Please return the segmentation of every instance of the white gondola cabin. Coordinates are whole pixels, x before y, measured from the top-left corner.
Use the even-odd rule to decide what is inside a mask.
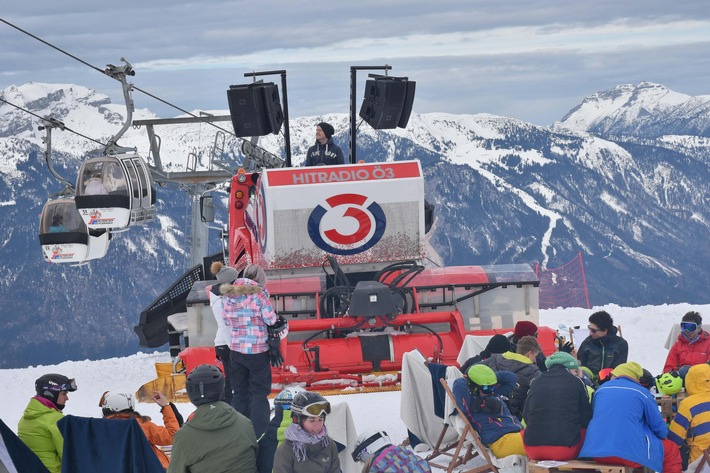
[[[76,187],[76,204],[82,219],[90,229],[120,229],[143,223],[154,218],[156,194],[149,168],[138,154],[129,153],[87,159],[80,168]]]
[[[56,200],[51,200],[46,203],[42,211],[40,223],[39,238],[45,259],[52,263],[72,263],[76,264],[104,257],[107,252],[109,244],[109,232],[105,230],[92,230],[87,227],[80,215],[73,198],[61,198]]]

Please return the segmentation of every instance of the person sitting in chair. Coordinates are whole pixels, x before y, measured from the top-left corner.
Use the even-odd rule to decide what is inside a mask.
[[[494,393],[495,387],[498,382],[496,374],[491,368],[482,364],[478,364],[471,367],[468,371],[468,376],[464,378],[459,378],[454,381],[452,391],[456,400],[456,404],[466,416],[471,425],[479,435],[484,445],[488,447],[496,457],[501,458],[511,455],[525,455],[523,440],[520,433],[523,427],[519,420],[510,413],[507,405],[502,398]]]

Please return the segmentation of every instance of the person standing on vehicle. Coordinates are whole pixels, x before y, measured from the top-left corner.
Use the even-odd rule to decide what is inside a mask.
[[[334,134],[334,127],[326,122],[321,122],[316,127],[316,143],[308,149],[305,166],[311,166],[334,165],[344,164],[344,157],[341,148],[335,144],[332,138]]]
[[[278,318],[270,302],[268,291],[263,287],[266,280],[265,272],[259,265],[251,264],[242,271],[242,277],[235,280],[233,284],[225,284],[220,287],[220,291],[223,295],[224,321],[230,328],[230,383],[233,391],[232,406],[239,412],[251,420],[258,440],[265,432],[270,419],[270,405],[267,397],[271,392],[271,365],[268,327],[276,324]]]
[[[68,399],[68,392],[77,391],[76,381],[60,374],[51,373],[42,376],[36,380],[35,387],[37,395],[31,399],[18,424],[18,436],[37,456],[51,473],[60,473],[61,469],[64,440],[57,426],[57,421],[63,417],[62,411]]]
[[[591,370],[596,377],[603,368],[615,368],[622,363],[626,363],[628,356],[628,343],[622,337],[618,336],[612,317],[606,311],[599,311],[592,314],[589,318],[589,336],[583,341],[578,350],[577,357],[581,365],[585,366]]]
[[[224,296],[220,293],[220,286],[223,284],[232,284],[239,276],[238,272],[233,268],[225,265],[220,261],[216,261],[211,264],[210,270],[217,280],[217,284],[205,287],[206,289],[212,312],[217,324],[217,329],[214,341],[216,358],[222,363],[223,371],[225,375],[225,394],[224,401],[231,405],[233,395],[229,376],[230,364],[230,328],[225,323],[223,316],[223,300]]]

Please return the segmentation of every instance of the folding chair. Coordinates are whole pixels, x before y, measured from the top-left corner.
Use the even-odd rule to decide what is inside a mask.
[[[449,399],[456,408],[458,416],[463,423],[464,427],[457,441],[443,447],[440,445],[449,424],[445,424],[440,435],[439,440],[433,451],[426,459],[432,465],[445,470],[450,473],[456,468],[467,463],[474,458],[479,457],[486,463],[459,473],[481,473],[489,471],[492,473],[499,473],[498,468],[494,465],[489,452],[483,444],[478,434],[472,426],[461,409],[457,406],[455,398],[445,379],[441,378],[440,382],[443,386]],[[440,455],[450,456],[452,459],[447,466],[433,463],[429,460]],[[454,453],[449,452],[453,447]]]
[[[706,466],[710,467],[710,448],[704,450],[701,459],[696,468],[693,473],[701,473],[703,470],[705,466]]]
[[[442,430],[430,454],[424,459],[431,465],[444,470],[450,473],[459,466],[466,463],[476,456],[473,451],[473,444],[467,443],[465,451],[462,456],[460,453],[463,448],[462,441],[466,437],[460,437],[455,441],[449,443],[442,446],[443,440],[449,427],[449,423],[444,423]],[[440,464],[430,461],[442,455],[452,458],[448,464]],[[450,452],[455,448],[455,453]]]

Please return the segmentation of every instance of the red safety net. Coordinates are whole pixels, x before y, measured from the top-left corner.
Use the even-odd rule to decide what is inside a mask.
[[[589,298],[581,253],[580,251],[575,258],[558,268],[543,268],[539,263],[535,263],[535,271],[540,283],[539,290],[539,309],[577,307],[590,308]]]

